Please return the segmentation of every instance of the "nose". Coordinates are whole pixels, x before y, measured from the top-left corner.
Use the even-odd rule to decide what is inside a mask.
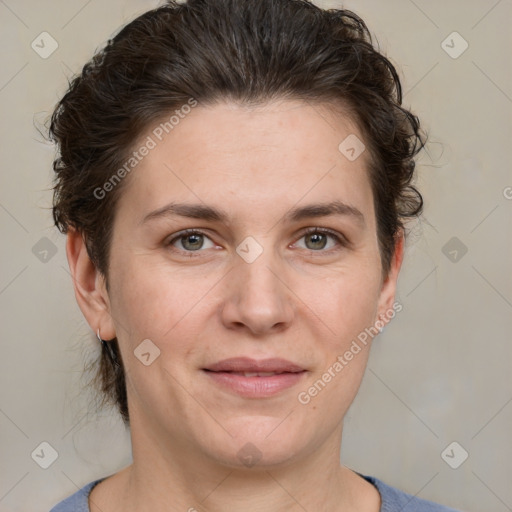
[[[226,297],[222,310],[222,321],[226,328],[249,332],[253,335],[259,336],[279,332],[290,326],[294,316],[293,293],[286,283],[284,270],[270,250],[266,250],[254,261],[249,263],[240,258],[235,262],[235,267],[229,274],[226,289]]]

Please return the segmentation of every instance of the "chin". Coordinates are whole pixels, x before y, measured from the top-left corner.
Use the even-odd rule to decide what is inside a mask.
[[[231,420],[226,426],[226,430],[233,436],[231,438],[224,431],[214,440],[209,441],[204,449],[213,458],[227,466],[241,469],[245,467],[249,469],[257,468],[266,469],[291,463],[302,452],[308,452],[308,442],[304,435],[306,429],[300,429],[292,425],[281,417],[257,416],[247,416]],[[212,447],[216,448],[214,453]]]

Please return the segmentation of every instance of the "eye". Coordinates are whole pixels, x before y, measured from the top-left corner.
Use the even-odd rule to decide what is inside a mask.
[[[349,245],[347,241],[342,235],[325,228],[310,227],[304,232],[299,240],[305,239],[305,247],[299,247],[310,251],[327,253]],[[209,249],[217,247],[208,236],[202,232],[194,229],[187,229],[176,234],[166,242],[166,246],[171,246],[178,252],[184,253],[188,256],[193,257],[195,252],[199,253],[203,249]],[[329,238],[332,242],[329,246]]]
[[[329,252],[329,249],[335,248],[337,247],[338,249],[347,245],[346,240],[340,235],[335,232],[325,228],[318,228],[314,227],[312,228],[308,228],[305,233],[301,236],[300,240],[305,239],[305,249],[318,252]],[[331,244],[328,248],[328,238],[334,240],[334,244]],[[328,250],[323,251],[327,247]]]
[[[205,234],[199,231],[190,229],[191,230],[186,230],[179,233],[169,240],[166,245],[172,246],[184,252],[197,252],[203,249],[213,248],[215,245]],[[205,246],[205,240],[208,240],[210,244]],[[178,243],[181,247],[177,246]]]

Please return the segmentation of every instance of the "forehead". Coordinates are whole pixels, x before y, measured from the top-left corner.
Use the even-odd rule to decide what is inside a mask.
[[[272,211],[300,202],[324,201],[344,199],[346,203],[373,204],[367,170],[368,157],[361,134],[351,118],[327,104],[312,104],[300,101],[283,100],[256,107],[247,107],[236,103],[224,102],[206,106],[200,104],[169,124],[170,114],[150,125],[134,148],[150,141],[152,148],[131,173],[120,201],[129,201],[135,209],[158,208],[172,200],[205,202],[223,207],[222,202],[228,201],[230,207],[266,209]]]

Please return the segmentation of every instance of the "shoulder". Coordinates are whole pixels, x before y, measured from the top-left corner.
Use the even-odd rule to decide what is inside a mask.
[[[105,478],[102,478],[89,483],[69,497],[59,503],[50,510],[50,512],[89,512],[88,497],[94,486],[101,482]]]
[[[404,492],[396,488],[390,486],[375,477],[360,475],[375,486],[381,495],[381,512],[394,512],[398,511],[405,512],[459,512],[454,509],[426,500],[417,497]]]

